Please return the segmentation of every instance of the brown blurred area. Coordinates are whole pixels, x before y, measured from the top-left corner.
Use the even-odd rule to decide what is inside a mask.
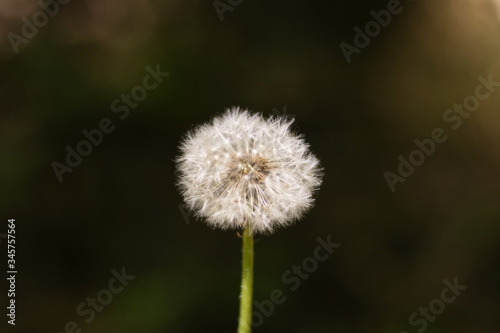
[[[179,140],[187,130],[234,105],[271,115],[284,110],[295,116],[297,130],[303,133],[325,168],[325,180],[312,212],[297,225],[256,241],[255,300],[264,301],[273,289],[283,289],[286,299],[254,332],[416,332],[422,326],[409,324],[409,316],[442,295],[443,281],[457,279],[468,288],[425,328],[425,332],[498,332],[500,253],[500,86],[454,130],[443,114],[475,93],[481,77],[500,83],[500,0],[401,1],[401,11],[347,63],[339,43],[354,44],[355,30],[374,20],[370,12],[386,9],[388,1],[346,1],[311,3],[300,1],[244,1],[224,13],[222,22],[211,1],[70,0],[16,52],[8,34],[22,35],[23,22],[41,10],[38,1],[2,0],[0,6],[0,168],[2,219],[16,218],[18,231],[18,325],[14,328],[5,325],[7,332],[62,332],[68,320],[77,322],[83,332],[235,332],[237,323],[241,240],[232,232],[215,231],[178,208],[183,202],[175,187],[175,160]],[[68,146],[75,148],[83,138],[82,130],[97,128],[102,118],[111,118],[116,128],[59,183],[51,163],[65,161]],[[283,273],[312,255],[318,237],[329,236],[342,246],[293,292],[282,278]],[[400,155],[407,159],[417,147],[414,141],[428,139],[435,128],[442,128],[448,138],[391,192],[383,173],[397,173]],[[75,311],[78,306],[107,286],[113,271],[123,267],[136,278],[87,324]],[[141,83],[148,70],[157,66],[170,74],[121,121],[110,104]]]

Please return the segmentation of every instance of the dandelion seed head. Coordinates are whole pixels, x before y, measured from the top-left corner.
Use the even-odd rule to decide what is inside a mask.
[[[214,117],[210,123],[198,127],[186,135],[180,146],[181,154],[177,159],[178,185],[186,203],[192,211],[206,220],[209,225],[223,229],[240,229],[248,225],[252,233],[270,233],[280,227],[285,227],[297,221],[314,203],[313,195],[321,183],[321,170],[318,160],[310,151],[302,136],[292,133],[290,128],[293,121],[283,117],[271,117],[265,120],[261,114],[254,114],[238,108],[228,109],[222,116]]]

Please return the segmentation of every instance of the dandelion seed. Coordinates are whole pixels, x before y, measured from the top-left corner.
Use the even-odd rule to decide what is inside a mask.
[[[313,195],[321,183],[321,170],[318,160],[310,151],[302,136],[292,133],[290,128],[294,120],[283,117],[271,117],[265,120],[261,114],[253,114],[238,107],[226,111],[222,116],[216,117],[208,124],[200,126],[188,134],[182,142],[180,147],[182,154],[177,160],[177,168],[179,175],[178,185],[187,204],[197,215],[205,219],[209,225],[223,229],[241,229],[247,226],[250,233],[270,233],[279,227],[285,227],[297,221],[314,203]]]

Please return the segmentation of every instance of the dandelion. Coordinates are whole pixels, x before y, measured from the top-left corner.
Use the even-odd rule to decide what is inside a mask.
[[[310,151],[302,136],[294,134],[291,130],[292,120],[282,117],[271,117],[265,120],[261,114],[254,114],[239,108],[233,108],[205,125],[199,126],[187,134],[180,147],[182,154],[177,160],[177,169],[179,176],[178,185],[187,205],[199,217],[203,218],[210,226],[223,229],[236,229],[243,230],[243,267],[242,292],[240,302],[240,333],[249,332],[250,327],[253,271],[253,235],[257,233],[269,234],[279,228],[288,226],[301,218],[314,202],[313,194],[321,185],[321,170],[318,160]]]
[[[313,204],[313,193],[321,183],[319,161],[309,152],[309,148],[301,136],[294,135],[290,129],[293,120],[277,117],[266,120],[260,115],[235,108],[227,111],[222,117],[214,118],[210,124],[201,126],[189,133],[181,145],[182,156],[178,158],[179,186],[187,204],[199,217],[205,218],[209,225],[225,229],[242,229],[248,225],[251,233],[270,233],[277,228],[287,226],[301,217]]]

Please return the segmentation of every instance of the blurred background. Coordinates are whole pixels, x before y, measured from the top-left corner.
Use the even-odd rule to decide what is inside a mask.
[[[367,46],[355,47],[356,26],[364,32],[366,24],[395,1],[344,1],[324,2],[286,1],[74,0],[40,9],[44,1],[0,0],[0,114],[1,250],[6,253],[7,218],[16,218],[17,308],[16,327],[7,324],[6,254],[1,267],[2,332],[163,332],[235,332],[237,327],[241,242],[235,232],[212,230],[185,210],[175,185],[175,158],[180,138],[186,131],[235,105],[269,115],[285,114],[295,118],[295,129],[304,134],[326,171],[314,209],[297,225],[255,241],[255,301],[269,300],[272,290],[281,289],[285,298],[254,332],[478,332],[498,332],[500,304],[500,88],[492,86],[491,94],[454,130],[443,118],[446,110],[475,94],[479,76],[500,83],[500,0],[402,1],[387,27],[372,28]],[[383,173],[398,173],[399,155],[406,159],[417,147],[413,140],[430,138],[434,128],[442,128],[448,138],[403,182],[396,182],[392,191]],[[318,237],[327,238],[342,245],[293,291],[282,275],[314,254]],[[106,117],[114,126],[78,165],[58,178],[53,165],[67,165],[67,146],[73,149]],[[442,290],[455,279],[468,288],[442,310],[439,306]],[[123,271],[134,278],[108,301],[106,291],[115,271]],[[107,302],[93,317],[77,313],[78,306],[97,295]],[[170,73],[152,90],[140,90],[148,68]],[[439,314],[412,324],[408,317],[431,303]],[[136,104],[121,102],[122,95],[133,92],[142,99]],[[357,48],[347,58],[339,45],[343,42]]]

